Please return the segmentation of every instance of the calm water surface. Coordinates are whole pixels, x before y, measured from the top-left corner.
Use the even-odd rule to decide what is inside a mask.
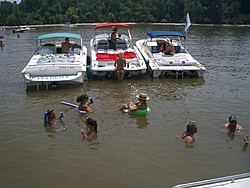
[[[23,33],[19,39],[10,29],[1,32],[4,36],[5,47],[0,53],[1,114],[0,133],[0,169],[1,187],[81,187],[85,186],[92,187],[171,187],[178,184],[241,173],[250,172],[250,147],[244,147],[243,137],[250,133],[249,125],[250,121],[249,111],[250,107],[250,27],[214,27],[196,26],[189,29],[186,49],[207,68],[204,78],[168,79],[153,79],[148,75],[133,79],[125,79],[122,83],[118,83],[114,80],[102,79],[96,79],[88,81],[81,85],[60,87],[56,89],[44,90],[27,89],[20,73],[35,51],[35,40],[39,35],[51,32],[69,32],[81,34],[84,39],[84,44],[89,48],[89,41],[93,34],[93,27],[80,26],[69,30],[58,27],[39,28],[39,30]],[[149,106],[152,112],[146,116],[132,116],[119,111],[108,112],[108,110],[116,109],[123,103],[136,100],[135,96],[141,92],[146,92],[150,97]],[[65,112],[64,124],[69,128],[64,132],[55,132],[45,129],[43,125],[43,113],[51,107],[55,109],[58,115],[60,111]],[[79,115],[76,109],[59,104],[64,101],[76,104],[76,96],[85,93],[94,98],[93,108],[95,113],[88,115]],[[196,120],[199,126],[195,142],[188,148],[183,141],[174,137],[183,133],[189,120]],[[170,30],[183,32],[183,28],[171,26],[141,25],[134,25],[133,35],[135,40],[146,37],[146,32],[154,30]],[[245,129],[242,135],[231,136],[221,131],[221,126],[227,122],[230,114],[237,115],[239,124]],[[85,140],[80,133],[80,128],[86,128],[85,121],[87,116],[98,120],[99,132],[96,138],[90,141]]]

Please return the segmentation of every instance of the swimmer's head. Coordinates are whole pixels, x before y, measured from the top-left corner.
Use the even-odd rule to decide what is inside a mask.
[[[237,117],[235,115],[231,115],[229,118],[229,122],[236,121],[237,123]]]
[[[198,128],[197,123],[196,121],[191,121],[187,122],[187,131],[190,132],[195,128]]]
[[[81,94],[83,95],[79,95],[77,98],[77,102],[81,102],[85,99],[88,99],[89,98],[87,94]]]
[[[47,110],[47,114],[48,116],[52,114],[51,113],[55,110],[51,108]]]
[[[94,127],[96,132],[97,132],[97,128],[98,124],[97,126],[97,121],[91,118],[87,118],[86,120],[86,124],[90,125],[92,129],[93,126]]]
[[[145,100],[149,100],[150,98],[146,95],[148,94],[142,93],[141,93],[135,97],[139,98],[137,99]]]

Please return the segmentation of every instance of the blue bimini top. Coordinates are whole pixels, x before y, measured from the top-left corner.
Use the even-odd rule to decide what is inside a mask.
[[[147,35],[151,37],[152,38],[158,36],[177,36],[181,37],[186,38],[184,35],[179,32],[171,31],[150,31],[146,33],[148,34]]]

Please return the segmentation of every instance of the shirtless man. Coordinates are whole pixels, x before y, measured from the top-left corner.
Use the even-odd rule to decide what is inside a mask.
[[[174,55],[175,51],[175,49],[172,43],[171,42],[171,41],[168,37],[166,40],[167,45],[168,43],[166,51],[162,52],[165,54],[168,55]]]
[[[62,49],[61,53],[68,53],[69,47],[72,47],[72,51],[74,51],[74,46],[70,43],[69,42],[69,38],[67,38],[69,37],[65,38],[65,42],[62,43]]]
[[[111,35],[110,49],[112,49],[116,50],[116,41],[117,43],[116,33],[118,29],[116,27],[111,30],[113,31]]]
[[[122,81],[123,80],[124,72],[124,67],[126,67],[126,60],[124,59],[123,58],[124,53],[122,52],[119,53],[120,57],[118,58],[117,58],[114,64],[114,65],[116,69],[117,79],[118,81]]]
[[[238,132],[242,132],[243,130],[243,128],[239,125],[237,123],[237,117],[235,115],[231,115],[229,118],[229,123],[224,124],[222,127],[222,128],[227,129],[228,129],[229,132],[235,133],[236,131]]]

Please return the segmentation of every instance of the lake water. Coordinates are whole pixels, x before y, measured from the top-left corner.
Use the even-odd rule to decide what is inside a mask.
[[[123,188],[134,187],[138,188],[153,187],[171,187],[178,184],[249,172],[250,168],[250,146],[245,146],[243,139],[250,131],[250,27],[221,27],[191,26],[188,31],[186,49],[208,69],[203,78],[191,78],[179,79],[159,78],[153,79],[148,74],[138,78],[126,79],[120,83],[112,79],[95,79],[76,86],[68,86],[47,90],[27,89],[20,73],[35,51],[35,41],[39,35],[51,32],[68,32],[77,33],[83,36],[84,43],[88,48],[90,39],[93,35],[93,27],[79,26],[77,28],[67,29],[60,27],[44,27],[30,32],[22,33],[20,39],[13,34],[11,28],[1,32],[4,36],[5,47],[0,52],[0,78],[1,88],[0,92],[1,116],[0,129],[1,133],[0,142],[0,169],[1,187],[55,187],[65,188],[72,187],[116,187]],[[116,109],[123,103],[136,100],[135,96],[142,92],[147,93],[150,98],[148,104],[152,112],[146,116],[132,116],[119,111],[108,112],[108,110]],[[66,114],[63,122],[69,128],[65,131],[54,132],[45,129],[43,125],[43,113],[50,108],[54,108],[58,116],[61,110]],[[61,100],[76,104],[76,97],[84,92],[94,99],[93,109],[95,113],[87,115],[78,114],[76,109],[60,104]],[[132,33],[135,41],[146,37],[146,32],[154,30],[168,30],[184,32],[182,27],[158,25],[141,25],[133,25],[134,29]],[[195,120],[198,124],[198,131],[195,135],[196,140],[191,146],[187,146],[182,140],[175,138],[186,130],[186,121]],[[86,129],[85,121],[86,117],[91,117],[97,120],[99,129],[97,136],[91,142],[84,139],[80,132],[81,127]],[[237,115],[238,123],[245,129],[242,135],[227,135],[221,128],[231,114]]]

